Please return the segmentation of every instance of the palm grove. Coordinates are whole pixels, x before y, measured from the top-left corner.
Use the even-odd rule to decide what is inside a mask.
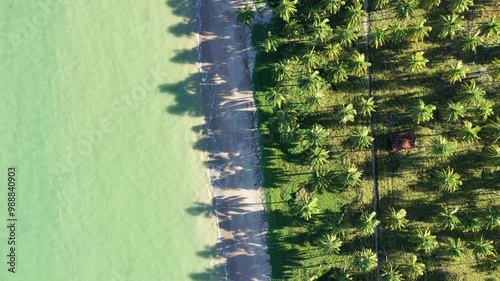
[[[267,209],[271,230],[268,238],[274,279],[311,280],[485,280],[487,276],[499,279],[500,254],[499,248],[500,204],[498,191],[500,175],[500,125],[498,99],[500,75],[500,11],[495,0],[485,0],[475,3],[471,0],[376,0],[366,3],[355,0],[276,0],[271,2],[275,16],[270,24],[254,26],[252,39],[259,52],[254,73],[266,186]],[[401,152],[391,152],[390,136],[401,131],[412,131],[417,137],[416,148]],[[255,12],[246,7],[239,11],[238,22],[248,25],[254,20]],[[373,204],[375,180],[378,184],[378,209]],[[377,161],[377,174],[372,173],[372,161]],[[374,159],[370,150],[373,143],[376,148]],[[369,86],[367,76],[370,68],[372,72]],[[380,238],[374,243],[374,233]]]

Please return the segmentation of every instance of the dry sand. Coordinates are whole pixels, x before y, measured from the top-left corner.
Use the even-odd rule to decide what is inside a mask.
[[[228,280],[237,281],[270,280],[271,271],[266,243],[267,224],[263,207],[262,182],[258,154],[258,138],[256,126],[256,119],[251,76],[255,54],[250,47],[250,28],[236,23],[237,9],[245,6],[245,1],[237,0],[232,1],[222,0],[202,0],[201,15],[202,25],[200,33],[200,43],[203,69],[207,72],[209,80],[205,83],[213,85],[211,96],[207,91],[211,87],[205,87],[204,99],[207,104],[210,97],[214,97],[214,108],[205,108],[208,113],[209,127],[217,143],[210,152],[210,162],[222,168],[217,187],[217,211],[221,233],[221,243],[226,260]],[[263,16],[258,16],[261,21],[269,17],[270,14],[268,10]]]

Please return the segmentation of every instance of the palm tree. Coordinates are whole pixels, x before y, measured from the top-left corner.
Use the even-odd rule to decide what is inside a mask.
[[[447,138],[442,137],[440,137],[436,139],[433,139],[431,143],[430,148],[431,155],[439,157],[446,157],[452,154],[453,150],[454,147],[452,143],[448,142]]]
[[[352,103],[350,103],[341,107],[343,108],[337,113],[337,117],[339,121],[339,123],[345,124],[349,122],[353,122],[357,112],[356,111],[353,106]]]
[[[358,103],[359,111],[363,116],[371,116],[372,113],[376,111],[376,107],[377,107],[374,103],[373,97],[369,97],[368,99],[362,98],[360,102]]]
[[[320,147],[317,147],[312,150],[312,153],[310,157],[311,163],[311,168],[314,170],[318,170],[325,166],[328,162],[328,159],[329,155],[328,151]]]
[[[320,201],[316,198],[312,198],[307,197],[306,200],[302,201],[301,203],[301,207],[300,211],[301,217],[305,219],[306,220],[310,220],[314,214],[319,214],[320,210],[318,206],[318,201]]]
[[[491,35],[492,36],[496,36],[500,35],[500,21],[497,20],[496,17],[494,17],[488,22],[484,23],[481,27],[481,34],[486,38],[484,39],[489,39]]]
[[[283,28],[283,36],[287,38],[296,38],[304,34],[304,28],[302,24],[298,21],[295,19],[291,19]]]
[[[417,246],[416,249],[419,250],[424,250],[425,253],[430,253],[438,244],[437,240],[435,235],[432,235],[430,230],[428,228],[426,229],[417,229],[417,234],[414,238],[414,240]]]
[[[486,214],[483,219],[483,225],[485,229],[489,230],[493,230],[499,227],[500,227],[500,216],[494,213],[490,210]]]
[[[475,80],[471,80],[469,81],[471,82],[462,84],[461,87],[460,91],[458,93],[460,98],[464,101],[470,104],[477,104],[483,101],[486,93],[481,87],[477,86],[477,85]]]
[[[418,1],[414,0],[398,0],[396,6],[396,18],[400,20],[403,20],[408,18],[409,17],[413,17],[413,13],[417,7],[418,5]]]
[[[362,172],[358,170],[357,166],[351,165],[350,166],[341,168],[339,173],[338,173],[344,184],[344,187],[351,188],[358,186],[361,182]]]
[[[462,141],[467,142],[475,142],[481,139],[478,135],[478,134],[481,129],[479,126],[475,126],[474,128],[472,123],[468,121],[464,121],[464,125],[460,132],[462,137],[461,136]]]
[[[323,147],[326,143],[328,133],[327,132],[321,125],[316,124],[310,129],[306,131],[304,142],[305,140],[305,146],[308,147]]]
[[[315,79],[319,78],[319,72],[313,72],[313,70],[317,68],[321,65],[322,61],[322,57],[312,48],[311,50],[307,52],[302,56],[300,60],[305,67],[308,72],[312,72],[311,76],[315,77]]]
[[[331,60],[337,60],[339,59],[341,54],[342,54],[343,49],[340,43],[330,43],[326,45],[325,50],[325,55]]]
[[[469,10],[469,6],[473,6],[474,5],[473,0],[451,0],[449,5],[448,8],[451,13],[461,13],[467,10]]]
[[[491,65],[489,69],[489,72],[491,76],[492,76],[494,80],[500,80],[500,58],[497,58],[493,60]]]
[[[409,57],[406,61],[405,64],[405,71],[409,73],[415,72],[420,70],[424,68],[429,60],[424,57],[424,52],[417,52]]]
[[[441,26],[441,30],[439,34],[439,38],[443,39],[449,36],[451,38],[449,39],[454,39],[456,32],[460,30],[461,28],[463,16],[460,16],[456,14],[452,14],[452,15],[445,16],[441,16],[442,20]]]
[[[377,49],[385,44],[387,36],[387,28],[377,28],[379,29],[374,29],[371,31],[369,36],[370,40],[370,45],[374,46]]]
[[[460,47],[462,52],[465,53],[471,52],[476,53],[477,47],[482,45],[483,41],[479,35],[481,31],[478,31],[474,33],[471,32],[462,37],[460,41],[459,46]]]
[[[285,60],[284,62],[278,62],[274,64],[273,69],[273,73],[274,72],[276,76],[275,80],[278,82],[282,82],[286,80],[290,80],[294,71],[294,67],[293,63],[289,60]]]
[[[451,67],[451,68],[447,73],[446,79],[451,83],[454,83],[458,81],[461,82],[464,77],[465,79],[468,69],[462,64],[464,63],[460,60],[454,63]]]
[[[356,33],[355,32],[352,28],[345,28],[337,27],[335,31],[336,35],[336,40],[344,47],[351,47],[354,41],[356,41],[357,37]]]
[[[351,281],[353,280],[350,274],[348,273],[344,270],[338,270],[340,269],[336,270],[335,270],[331,276],[329,277],[333,279],[331,280],[342,281]]]
[[[345,16],[345,20],[348,28],[351,28],[359,25],[363,22],[362,21],[366,16],[367,15],[362,6],[358,1],[354,5],[347,7],[346,15]]]
[[[477,257],[483,258],[485,257],[494,255],[494,251],[495,249],[493,245],[493,241],[486,240],[486,242],[482,236],[481,237],[478,241],[474,241],[469,244],[472,248],[473,252],[476,256]]]
[[[425,264],[417,262],[417,256],[413,254],[412,253],[410,260],[405,264],[403,268],[403,272],[408,278],[408,280],[416,280],[418,277],[423,275],[425,270]]]
[[[324,235],[320,242],[323,246],[325,251],[330,254],[338,254],[343,243],[342,242],[337,236],[336,234],[330,233],[325,235]]]
[[[299,87],[309,92],[314,91],[319,91],[320,89],[323,85],[324,81],[321,76],[320,77],[319,71],[315,71],[310,73],[310,74],[303,77],[302,78],[299,82]]]
[[[263,48],[266,53],[272,52],[276,52],[277,50],[279,45],[279,41],[277,37],[273,35],[272,34],[269,30],[268,32],[268,35],[266,39],[264,41],[262,45]]]
[[[446,207],[442,205],[443,210],[439,213],[439,218],[441,226],[444,229],[448,229],[452,230],[457,227],[460,223],[460,221],[456,215],[459,209],[459,207],[451,208]]]
[[[353,265],[356,271],[361,273],[364,274],[369,272],[376,268],[378,263],[377,255],[370,249],[363,249],[362,251],[358,251],[354,252]]]
[[[410,117],[418,124],[429,121],[433,119],[433,113],[436,109],[436,105],[426,105],[423,101],[419,99],[419,105],[410,108],[409,111]]]
[[[286,101],[286,99],[285,95],[282,90],[272,89],[269,91],[265,93],[266,101],[275,108],[281,109],[282,108],[282,104]]]
[[[438,7],[440,5],[441,1],[442,0],[421,0],[421,4],[424,9],[429,10],[433,8],[434,7]]]
[[[473,232],[473,233],[481,231],[481,224],[478,219],[470,217],[469,215],[466,215],[466,217],[463,223],[464,232]]]
[[[459,174],[455,173],[453,169],[449,166],[445,169],[441,169],[443,170],[439,171],[436,179],[436,183],[439,188],[444,192],[449,192],[451,193],[455,191],[462,185],[462,181],[460,180],[461,176]]]
[[[500,166],[500,147],[495,145],[492,145],[488,150],[488,155],[489,159],[493,165],[498,166]]]
[[[335,14],[341,9],[344,4],[345,6],[345,1],[343,0],[322,0],[321,3],[323,5],[323,9],[329,13],[330,15],[334,15]]]
[[[311,5],[313,6],[307,6],[305,9],[306,15],[306,19],[308,22],[312,22],[313,24],[317,24],[321,22],[322,18],[323,20],[324,18],[323,12],[320,7],[316,5]]]
[[[348,79],[347,68],[346,64],[338,60],[336,60],[336,61],[329,65],[326,70],[328,76],[330,80],[334,84],[338,84],[343,82],[347,80]]]
[[[500,268],[500,255],[496,254],[493,255],[488,258],[488,259],[491,269],[495,270],[499,270]]]
[[[370,134],[370,128],[365,126],[361,128],[354,130],[352,136],[352,141],[355,147],[360,148],[358,149],[366,148],[370,147],[374,139]]]
[[[354,51],[350,58],[350,64],[351,72],[356,76],[360,77],[366,75],[368,67],[371,66],[371,63],[366,61],[365,59],[365,55],[356,51]]]
[[[312,33],[312,38],[320,42],[324,42],[331,36],[332,32],[332,28],[328,25],[329,19],[324,19],[322,22],[318,23],[314,23],[309,27],[311,35]]]
[[[245,25],[250,25],[250,24],[253,20],[255,17],[255,12],[247,5],[244,6],[246,7],[238,9],[237,22],[238,22]]]
[[[447,254],[448,257],[453,260],[458,261],[465,257],[467,250],[466,246],[465,245],[461,240],[460,238],[455,239],[449,238],[448,238],[446,243],[445,244],[445,250]]]
[[[315,190],[322,190],[327,189],[330,185],[331,182],[326,173],[322,170],[317,170],[313,172],[313,176],[312,180],[313,184]]]
[[[466,109],[463,103],[459,102],[451,102],[449,103],[448,103],[444,113],[444,115],[447,120],[448,121],[452,121],[457,122],[461,118],[463,118],[465,113],[466,113]]]
[[[396,212],[396,210],[392,207],[390,207],[389,211],[386,216],[387,224],[388,224],[390,229],[393,230],[400,230],[403,228],[405,228],[408,221],[406,218],[406,210],[404,209],[403,208]]]
[[[426,20],[424,19],[420,24],[410,29],[409,39],[414,42],[419,42],[424,40],[424,38],[429,36],[429,33],[432,29],[433,28],[429,26],[425,26]]]
[[[488,117],[494,114],[493,108],[494,104],[493,102],[485,99],[478,103],[477,114],[477,116],[480,120],[485,121],[489,118]]]
[[[296,13],[297,13],[297,7],[296,9],[297,0],[292,1],[290,0],[282,0],[280,4],[274,10],[278,16],[282,18],[285,22],[289,22],[292,16]]]
[[[376,215],[376,212],[372,212],[369,214],[365,212],[363,212],[360,218],[361,220],[359,226],[360,229],[364,234],[369,235],[374,234],[375,230],[376,227],[380,224],[380,220],[375,219]]]
[[[390,38],[392,43],[395,44],[399,44],[403,42],[407,39],[409,31],[400,24],[398,24],[396,25],[391,26]]]
[[[293,143],[297,138],[298,133],[299,129],[299,125],[295,122],[280,122],[278,128],[279,138],[281,143],[287,145],[289,145]]]
[[[388,263],[382,268],[382,272],[381,276],[383,281],[403,281],[403,275],[398,271],[398,267],[396,264],[395,267],[392,263]]]

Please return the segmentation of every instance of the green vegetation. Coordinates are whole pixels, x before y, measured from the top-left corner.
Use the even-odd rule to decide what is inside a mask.
[[[378,280],[459,280],[499,280],[500,200],[498,192],[500,175],[500,118],[496,116],[500,111],[500,24],[498,20],[500,12],[493,1],[445,0],[374,0],[369,3],[371,9],[367,14],[359,0],[290,1],[276,0],[270,2],[276,15],[270,24],[254,26],[253,43],[259,50],[254,76],[262,147],[268,217],[271,230],[268,237],[274,280]],[[391,136],[409,130],[416,135],[416,148],[392,152]],[[374,204],[374,182],[378,180],[378,206]],[[370,24],[367,34],[362,24],[367,16]],[[372,144],[377,166],[373,168]],[[374,237],[378,233],[377,248]]]

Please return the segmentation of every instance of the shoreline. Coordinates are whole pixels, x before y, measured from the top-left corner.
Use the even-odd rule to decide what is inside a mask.
[[[241,26],[236,22],[237,9],[245,6],[245,1],[206,0],[199,8],[198,45],[200,71],[202,75],[202,98],[206,121],[206,133],[208,140],[208,163],[210,170],[219,235],[219,242],[225,263],[226,279],[251,281],[270,280],[271,273],[270,260],[267,251],[266,236],[268,227],[264,209],[264,196],[262,192],[263,176],[260,167],[260,151],[257,126],[256,108],[254,102],[252,76],[255,55],[255,51],[251,49],[250,40],[251,27]]]

